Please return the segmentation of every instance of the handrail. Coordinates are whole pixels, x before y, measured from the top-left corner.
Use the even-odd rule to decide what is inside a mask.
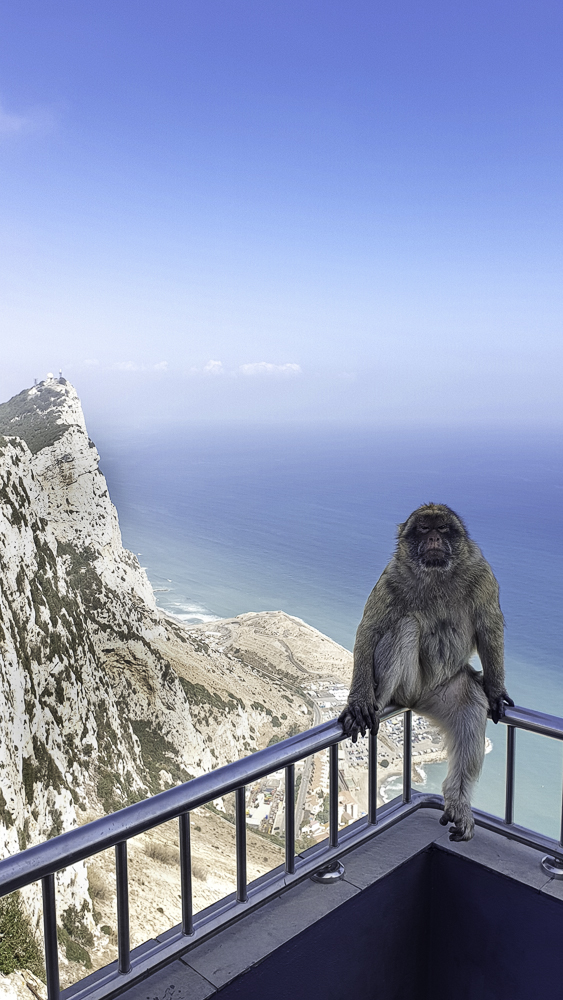
[[[92,855],[116,845],[235,790],[304,757],[319,751],[342,739],[342,728],[337,722],[326,723],[234,762],[194,778],[189,781],[77,828],[68,831],[54,838],[0,861],[0,896],[20,888],[62,868],[86,859]]]
[[[338,743],[344,738],[341,724],[333,720],[291,737],[158,794],[67,832],[15,855],[0,861],[0,896],[18,889],[62,868],[80,861],[138,835],[265,776]],[[385,721],[405,710],[391,706],[382,717]]]
[[[182,910],[180,937],[193,936],[195,927],[192,910],[190,835],[190,811],[232,792],[236,793],[237,894],[233,903],[225,901],[225,913],[239,911],[241,904],[248,904],[249,896],[246,879],[245,786],[273,772],[285,769],[286,802],[292,802],[294,795],[294,766],[296,762],[326,749],[330,750],[329,788],[330,798],[328,843],[315,850],[315,861],[299,859],[299,870],[296,874],[294,817],[289,809],[285,835],[285,880],[294,880],[339,851],[349,850],[355,839],[373,836],[377,830],[377,735],[370,732],[368,755],[368,812],[357,835],[338,830],[338,744],[345,738],[340,722],[333,720],[256,752],[249,756],[194,778],[187,782],[0,861],[0,897],[39,880],[43,881],[45,947],[49,1000],[59,1000],[57,943],[53,930],[56,925],[54,873],[111,847],[116,849],[119,963],[117,972],[127,976],[132,970],[130,956],[127,869],[127,840],[173,819],[179,819]],[[507,708],[502,722],[507,725],[506,803],[504,820],[474,811],[477,823],[505,836],[541,850],[550,849],[555,857],[563,861],[563,832],[559,843],[515,825],[513,821],[515,777],[515,729],[522,729],[563,741],[563,719],[521,707]],[[412,748],[411,710],[392,706],[382,714],[382,722],[398,714],[404,714],[402,805],[380,811],[386,816],[381,826],[388,826],[420,806],[443,807],[442,797],[411,792]],[[111,984],[116,973],[108,970],[104,980]],[[104,995],[99,979],[97,993]],[[138,978],[141,972],[138,968],[132,975]]]
[[[294,736],[165,791],[80,827],[0,861],[0,896],[4,895],[120,843],[259,779],[343,740],[342,726],[333,720]],[[502,723],[563,741],[563,719],[521,707],[507,708]],[[383,722],[405,710],[392,706],[382,716]]]
[[[500,721],[508,725],[552,738],[563,740],[563,719],[561,718],[518,706],[506,707],[504,716]]]

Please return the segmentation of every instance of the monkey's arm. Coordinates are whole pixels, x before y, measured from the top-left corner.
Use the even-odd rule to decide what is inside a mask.
[[[498,589],[494,580],[495,592],[488,603],[481,606],[478,610],[476,624],[476,634],[477,650],[483,669],[483,687],[489,703],[491,718],[495,724],[505,715],[505,705],[513,706],[514,702],[508,695],[505,688],[504,667],[504,622],[498,601]]]
[[[339,717],[345,734],[352,737],[353,742],[357,741],[358,733],[365,735],[366,729],[377,731],[379,724],[379,714],[385,706],[377,703],[377,680],[374,673],[374,658],[375,650],[386,629],[386,619],[388,615],[388,605],[386,589],[380,578],[367,601],[363,616],[357,631],[354,649],[354,664],[352,681],[347,706]]]
[[[356,743],[359,731],[364,736],[367,728],[376,731],[379,723],[378,714],[379,707],[376,702],[374,680],[374,653],[379,637],[378,632],[374,629],[360,625],[354,648],[354,666],[352,682],[347,705],[339,718],[345,734],[352,737],[352,741]]]

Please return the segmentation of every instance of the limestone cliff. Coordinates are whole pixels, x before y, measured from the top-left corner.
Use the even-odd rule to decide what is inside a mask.
[[[0,848],[3,857],[102,813],[110,811],[263,746],[273,739],[304,728],[313,721],[303,688],[304,679],[318,672],[349,680],[351,655],[305,624],[279,612],[269,615],[246,615],[202,629],[187,628],[157,609],[149,581],[133,555],[122,547],[116,510],[111,502],[95,446],[89,440],[78,396],[69,382],[50,378],[0,405],[0,757]],[[79,913],[82,939],[94,948],[100,937],[90,902],[85,867],[78,866],[59,875],[59,900],[64,942],[65,915]],[[28,906],[39,919],[39,896],[27,893]]]

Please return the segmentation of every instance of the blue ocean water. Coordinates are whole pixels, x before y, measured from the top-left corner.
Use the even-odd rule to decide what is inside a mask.
[[[119,514],[124,544],[138,555],[155,589],[159,605],[189,622],[257,610],[282,609],[305,620],[350,649],[367,596],[393,551],[396,526],[422,501],[446,502],[463,517],[498,577],[506,625],[507,688],[517,703],[563,716],[563,531],[563,444],[556,435],[422,430],[415,432],[279,428],[199,428],[120,439],[98,436],[101,464]],[[516,820],[558,837],[562,774],[561,747],[550,740],[518,733]],[[493,743],[478,790],[476,804],[496,813],[503,812],[505,728],[489,726]],[[444,766],[428,767],[426,788],[440,788]]]

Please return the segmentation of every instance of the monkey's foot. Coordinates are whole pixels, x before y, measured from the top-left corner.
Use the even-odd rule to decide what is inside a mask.
[[[452,803],[451,801],[446,803],[443,815],[440,818],[440,823],[445,826],[450,822],[454,824],[450,828],[449,835],[449,840],[458,842],[471,840],[474,835],[475,824],[471,809],[468,803],[462,802]]]
[[[356,743],[359,735],[365,736],[366,730],[372,730],[377,733],[379,726],[379,717],[377,709],[375,705],[353,701],[349,701],[347,706],[340,715],[338,720],[342,725],[345,736],[351,737],[353,743]]]

